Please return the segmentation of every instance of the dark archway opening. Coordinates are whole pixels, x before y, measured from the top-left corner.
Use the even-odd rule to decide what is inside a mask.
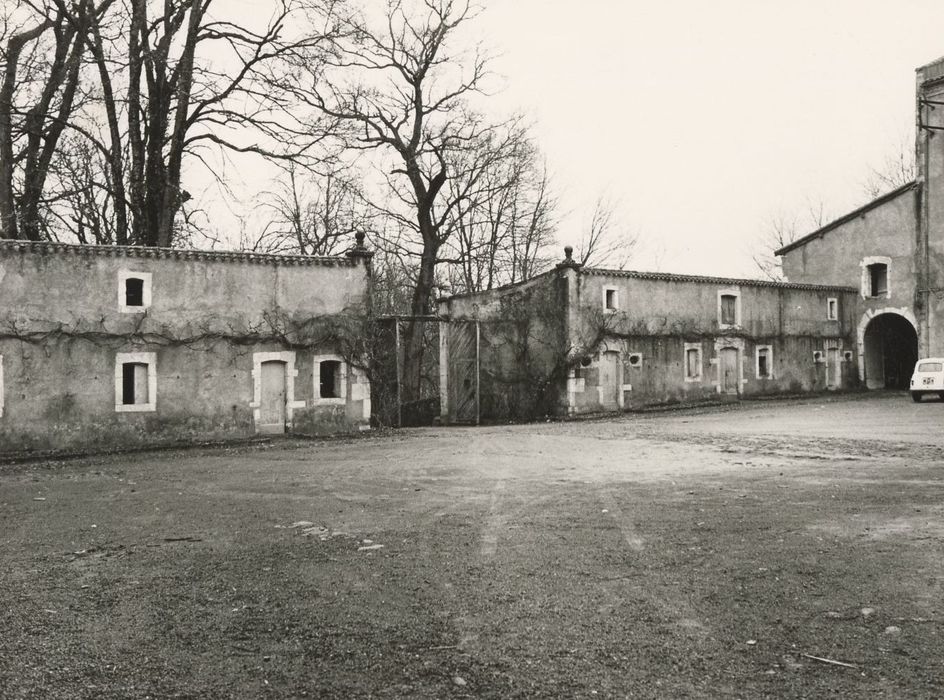
[[[873,318],[866,328],[864,336],[865,354],[865,377],[868,388],[908,389],[911,376],[918,357],[918,345],[916,331],[910,322],[904,317],[894,313],[884,313]]]

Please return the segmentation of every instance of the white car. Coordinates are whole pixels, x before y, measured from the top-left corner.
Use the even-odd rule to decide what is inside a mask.
[[[913,401],[919,402],[925,394],[934,393],[944,400],[944,358],[924,358],[917,361],[910,383],[910,391]]]

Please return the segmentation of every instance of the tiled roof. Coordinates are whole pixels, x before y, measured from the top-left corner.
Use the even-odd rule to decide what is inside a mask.
[[[61,255],[193,260],[270,265],[332,266],[351,267],[358,265],[357,260],[342,256],[315,256],[268,254],[228,251],[208,251],[138,246],[87,245],[0,239],[0,252],[7,251],[43,255]]]
[[[767,280],[731,278],[677,274],[656,272],[645,272],[622,270],[613,270],[593,268],[583,268],[582,273],[591,275],[689,283],[706,283],[730,286],[748,286],[817,291],[828,291],[857,292],[858,290],[852,287],[828,285],[805,284],[782,282]]]

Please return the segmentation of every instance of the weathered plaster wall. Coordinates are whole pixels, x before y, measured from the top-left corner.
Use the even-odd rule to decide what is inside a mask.
[[[580,277],[578,301],[583,337],[592,343],[603,331],[604,341],[587,366],[576,369],[578,381],[573,398],[577,412],[607,408],[599,393],[602,353],[608,350],[619,353],[623,407],[706,398],[722,393],[725,387],[719,373],[719,351],[726,346],[737,349],[738,393],[743,395],[809,391],[858,385],[855,337],[856,292],[850,289],[822,287],[808,288],[747,281],[587,270]],[[723,293],[737,296],[740,316],[735,326],[720,324],[719,295]],[[696,380],[686,376],[685,350],[694,347],[701,348],[701,375]],[[757,377],[757,347],[769,347],[772,377]],[[840,378],[827,378],[827,348],[836,348]],[[617,290],[620,308],[613,312],[604,309],[604,289]],[[828,299],[837,300],[837,320],[827,319]],[[813,358],[816,351],[822,353],[818,362]],[[844,352],[852,352],[852,357],[846,360]]]
[[[316,356],[339,354],[337,326],[355,330],[363,319],[369,269],[362,259],[326,259],[315,261],[285,257],[149,251],[0,243],[0,354],[3,358],[4,408],[0,417],[0,450],[97,447],[252,435],[255,431],[254,353],[268,352],[294,353],[292,429],[307,433],[337,432],[367,425],[371,411],[365,374],[355,370],[345,373],[345,401],[322,401],[313,379]],[[157,378],[155,411],[126,412],[116,411],[116,353],[155,353]],[[118,280],[123,270],[151,276],[151,306],[143,310],[121,313]]]
[[[551,408],[560,413],[580,413],[678,401],[713,398],[729,389],[740,395],[810,391],[857,386],[856,290],[842,287],[788,285],[756,281],[578,269],[564,265],[527,284],[448,300],[441,305],[441,313],[457,318],[479,318],[483,337],[501,337],[502,343],[483,343],[483,377],[520,375],[531,377],[516,393],[507,391],[509,383],[483,381],[482,398],[484,418],[533,417],[541,413],[514,416],[514,405],[528,406],[527,392],[540,391],[541,377],[556,398]],[[736,387],[723,382],[719,360],[724,348],[733,348],[737,356]],[[739,316],[735,325],[722,325],[718,297],[723,293],[736,295]],[[686,349],[701,349],[700,375],[686,377]],[[757,348],[767,348],[771,376],[757,376]],[[529,319],[531,335],[525,344],[514,331],[521,319]],[[828,301],[836,300],[836,319],[828,319]],[[607,290],[611,291],[610,303],[617,308],[607,309]],[[837,360],[831,368],[826,367],[829,356]]]
[[[521,284],[477,294],[453,297],[442,301],[439,308],[440,314],[455,320],[480,320],[480,391],[482,417],[490,420],[525,419],[566,410],[566,362],[570,348],[566,334],[567,282],[560,270],[555,270]]]

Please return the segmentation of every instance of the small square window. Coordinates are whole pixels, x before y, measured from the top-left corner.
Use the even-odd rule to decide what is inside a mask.
[[[834,298],[829,298],[827,301],[827,320],[838,320],[838,300]]]
[[[119,288],[118,292],[119,312],[124,313],[141,313],[151,306],[151,285],[152,273],[122,270],[119,273]]]
[[[628,365],[634,368],[638,368],[642,366],[642,353],[630,353],[628,356]]]

